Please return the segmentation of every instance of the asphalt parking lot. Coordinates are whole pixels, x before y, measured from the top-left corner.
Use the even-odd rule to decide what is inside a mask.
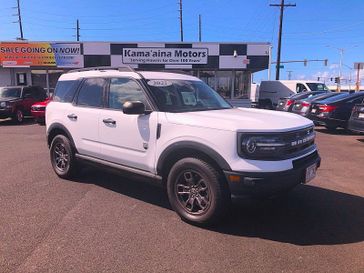
[[[318,177],[308,185],[301,185],[284,197],[261,201],[246,201],[234,205],[232,213],[220,226],[208,229],[195,227],[185,223],[171,210],[165,192],[161,189],[96,169],[84,168],[78,181],[67,181],[59,179],[51,168],[45,138],[45,128],[29,121],[22,125],[13,125],[7,121],[0,121],[0,272],[364,272],[364,135],[353,135],[340,131],[332,135],[321,127],[317,128],[317,141],[322,159],[322,166],[318,172]]]

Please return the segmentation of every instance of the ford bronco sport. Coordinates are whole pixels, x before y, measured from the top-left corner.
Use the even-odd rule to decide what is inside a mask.
[[[93,68],[73,71],[62,75],[57,84],[53,100],[48,104],[46,114],[47,138],[50,149],[50,158],[55,173],[62,178],[69,178],[78,172],[77,164],[83,161],[141,176],[160,183],[166,187],[170,204],[182,219],[192,223],[209,224],[219,220],[229,206],[232,197],[240,197],[250,195],[275,194],[311,180],[320,164],[320,160],[314,140],[315,134],[312,121],[298,115],[257,109],[234,108],[207,85],[197,78],[187,75],[162,72],[137,72],[132,70]]]

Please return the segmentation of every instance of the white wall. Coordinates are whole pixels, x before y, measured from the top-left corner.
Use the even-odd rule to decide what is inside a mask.
[[[1,69],[0,67],[0,86],[4,86],[11,85],[11,74],[10,69]]]
[[[32,84],[31,77],[31,69],[23,68],[0,68],[0,86],[3,86],[16,85],[16,73],[26,73],[27,80],[27,84],[30,85]]]

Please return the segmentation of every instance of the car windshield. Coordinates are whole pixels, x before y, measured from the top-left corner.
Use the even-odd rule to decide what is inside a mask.
[[[311,91],[327,91],[329,90],[325,84],[319,83],[307,83],[307,84]]]
[[[148,84],[156,100],[160,110],[166,112],[180,112],[201,111],[212,110],[229,109],[233,107],[227,102],[215,91],[202,81],[180,80],[148,80]]]
[[[338,94],[338,95],[323,99],[324,100],[320,100],[317,102],[324,104],[333,103],[341,100],[346,98],[351,95],[347,93],[342,93]]]
[[[21,88],[2,87],[2,89],[0,86],[0,98],[9,98],[13,97],[15,98],[19,98],[21,93]]]

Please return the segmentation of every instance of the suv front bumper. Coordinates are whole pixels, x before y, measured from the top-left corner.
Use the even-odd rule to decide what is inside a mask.
[[[5,108],[1,108],[0,111],[0,118],[5,118],[12,117],[13,115],[12,109]]]
[[[293,161],[293,169],[277,172],[244,172],[224,171],[227,180],[229,185],[231,196],[237,198],[247,196],[257,196],[272,195],[289,189],[299,184],[305,183],[306,169],[315,163],[318,169],[320,167],[321,159],[317,151],[316,151],[304,157],[294,160]]]

